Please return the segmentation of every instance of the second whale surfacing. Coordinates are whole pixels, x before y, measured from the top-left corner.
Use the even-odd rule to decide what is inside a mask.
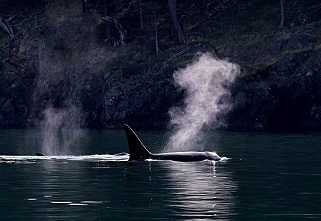
[[[206,160],[217,161],[221,160],[221,156],[220,158],[215,152],[195,152],[197,151],[183,152],[157,153],[153,153],[149,152],[142,142],[140,140],[133,130],[126,124],[124,124],[123,127],[125,131],[127,139],[130,158],[129,156],[129,161],[143,161],[147,159],[162,160],[180,161],[183,162],[201,161]]]

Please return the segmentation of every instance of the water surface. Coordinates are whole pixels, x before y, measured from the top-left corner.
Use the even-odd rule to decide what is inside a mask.
[[[120,131],[87,131],[85,141],[80,144],[75,152],[83,156],[65,156],[42,158],[20,156],[30,156],[41,149],[41,131],[31,130],[0,130],[0,220],[288,220],[321,219],[321,184],[320,159],[321,134],[275,134],[241,133],[217,133],[210,137],[206,150],[215,151],[220,155],[231,158],[224,162],[213,163],[208,161],[200,162],[188,162],[152,161],[137,165],[131,165],[125,160],[129,157],[125,154],[113,155],[128,151],[124,133]],[[142,140],[154,151],[159,151],[164,142],[164,134],[153,132],[138,132]]]

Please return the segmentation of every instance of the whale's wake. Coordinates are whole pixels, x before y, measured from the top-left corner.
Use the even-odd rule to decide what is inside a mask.
[[[73,155],[67,156],[69,155],[63,156],[20,156],[4,155],[0,155],[0,163],[34,163],[51,160],[58,161],[75,161],[96,162],[110,162],[114,161],[119,162],[124,161],[128,161],[129,157],[129,154],[125,153],[121,153],[119,154],[101,154],[91,155],[71,156]]]

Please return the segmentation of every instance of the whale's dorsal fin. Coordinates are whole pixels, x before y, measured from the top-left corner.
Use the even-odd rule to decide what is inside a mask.
[[[145,159],[149,159],[151,154],[146,148],[132,129],[126,124],[125,125],[124,123],[123,128],[125,131],[127,139],[129,151],[129,155],[130,155],[129,161],[141,161]]]

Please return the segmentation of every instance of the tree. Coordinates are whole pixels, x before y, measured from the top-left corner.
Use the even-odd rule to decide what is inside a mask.
[[[205,0],[199,0],[199,2],[200,10],[203,16],[205,16],[207,13],[207,1]]]
[[[143,0],[139,0],[139,8],[140,22],[140,29],[143,30],[144,28],[143,14],[142,1]]]
[[[106,39],[109,39],[110,37],[110,26],[109,22],[105,21],[105,29]],[[103,0],[103,15],[104,17],[108,16],[107,0]]]
[[[104,16],[106,17],[102,17],[102,21],[103,20],[107,22],[109,22],[114,25],[117,30],[118,30],[119,34],[119,36],[114,43],[114,47],[121,46],[125,45],[124,38],[125,40],[125,35],[126,31],[125,30],[119,21],[114,18],[109,16]]]
[[[154,13],[154,18],[155,32],[155,49],[157,54],[160,52],[158,42],[158,34],[157,19],[156,13],[154,10],[153,15]]]
[[[185,44],[186,42],[183,32],[180,25],[178,21],[177,15],[177,11],[176,0],[168,0],[168,4],[171,18],[173,26],[177,36],[177,42],[180,44]]]
[[[12,39],[16,39],[15,38],[12,27],[10,23],[10,21],[15,17],[13,16],[12,16],[8,19],[6,19],[0,18],[0,28],[6,32]]]
[[[280,23],[279,28],[283,29],[284,27],[284,1],[286,0],[280,0],[281,15],[281,19]]]
[[[82,10],[84,13],[89,12],[89,7],[88,0],[82,0]]]

